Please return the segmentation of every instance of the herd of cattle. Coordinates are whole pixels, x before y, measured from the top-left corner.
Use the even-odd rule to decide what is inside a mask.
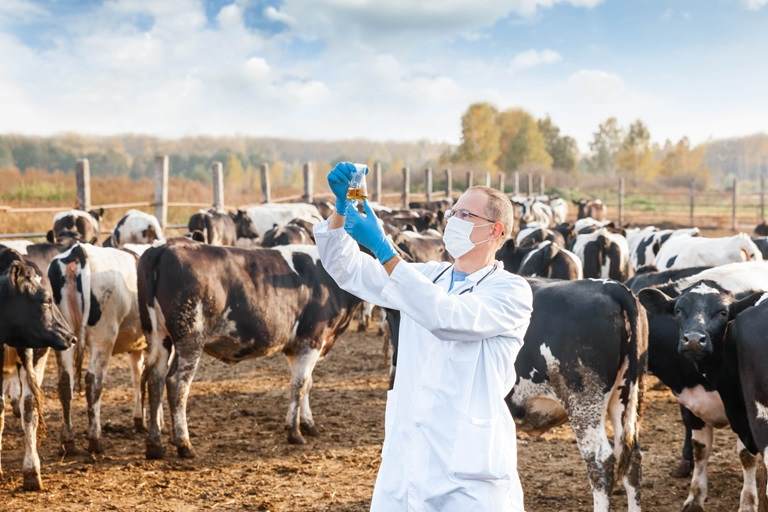
[[[309,404],[313,368],[355,318],[363,329],[376,321],[393,351],[390,379],[395,380],[399,312],[383,310],[375,321],[372,307],[339,288],[321,267],[311,228],[334,210],[326,201],[313,204],[266,204],[232,212],[200,211],[189,219],[187,236],[166,239],[155,217],[133,209],[125,214],[100,244],[102,211],[72,210],[56,214],[45,244],[18,240],[0,244],[0,339],[4,340],[1,412],[8,397],[24,429],[23,488],[33,490],[42,488],[36,429],[44,428],[40,389],[50,347],[55,349],[62,416],[60,440],[64,455],[76,452],[70,404],[75,392],[84,392],[87,402],[88,450],[102,453],[100,403],[110,356],[127,352],[132,375],[134,427],[146,433],[146,458],[164,457],[162,398],[165,388],[171,421],[170,439],[180,457],[194,457],[185,414],[190,387],[203,352],[230,363],[283,351],[290,367],[290,397],[286,420],[289,443],[302,443],[319,433]],[[713,428],[730,427],[738,436],[738,451],[744,474],[739,511],[757,510],[757,454],[768,460],[768,383],[760,345],[768,334],[767,299],[768,281],[768,226],[758,225],[754,238],[744,234],[719,238],[701,237],[699,230],[617,226],[608,220],[607,208],[600,200],[578,201],[577,221],[568,223],[569,204],[559,198],[510,197],[517,209],[516,231],[496,254],[507,270],[527,277],[534,293],[534,313],[515,366],[516,384],[505,400],[521,429],[537,434],[569,421],[587,468],[595,510],[609,510],[614,483],[623,482],[630,510],[640,510],[641,453],[639,435],[645,375],[650,371],[677,396],[686,436],[677,476],[693,475],[684,511],[702,510],[707,494],[707,463],[712,450]],[[451,199],[410,204],[409,210],[374,206],[400,255],[408,261],[451,261],[440,238]],[[606,417],[614,427],[612,440],[606,432]]]

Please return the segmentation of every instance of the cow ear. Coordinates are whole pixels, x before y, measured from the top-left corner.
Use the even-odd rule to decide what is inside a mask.
[[[103,217],[105,212],[104,208],[99,208],[97,209],[93,209],[88,212],[90,214],[98,221]]]
[[[671,298],[660,290],[652,288],[647,288],[641,290],[638,294],[638,298],[645,308],[650,312],[658,314],[670,314],[673,312],[675,300]]]
[[[54,234],[52,230],[49,230],[46,234],[46,239],[48,242],[52,244],[56,242],[55,241]]]
[[[730,304],[729,311],[729,319],[733,319],[746,309],[752,306],[762,297],[765,292],[761,291],[757,291],[739,300],[735,301]]]
[[[23,263],[18,261],[14,261],[9,268],[8,273],[10,283],[13,290],[18,293],[30,295],[34,293],[35,289],[35,284],[33,280],[33,273],[32,269]]]

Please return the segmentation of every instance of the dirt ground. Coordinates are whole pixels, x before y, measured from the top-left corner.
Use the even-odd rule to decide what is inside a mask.
[[[287,404],[287,368],[282,356],[249,361],[230,366],[205,356],[189,398],[189,422],[197,459],[181,461],[168,444],[165,461],[147,461],[144,457],[144,437],[131,431],[129,373],[124,356],[115,357],[102,407],[106,452],[94,459],[86,454],[63,460],[59,457],[57,442],[61,412],[55,392],[55,361],[50,357],[45,386],[49,435],[40,443],[45,491],[38,493],[21,492],[22,439],[19,421],[7,411],[3,451],[4,476],[0,482],[2,510],[125,510],[162,511],[235,510],[274,511],[367,511],[382,444],[387,367],[381,351],[382,339],[375,334],[347,333],[316,370],[312,407],[323,434],[301,447],[287,445],[283,425]],[[528,511],[590,511],[592,502],[586,477],[570,428],[566,425],[535,439],[519,434],[519,466]],[[647,511],[678,511],[687,494],[687,481],[667,476],[678,456],[683,436],[677,407],[669,391],[649,389],[641,439],[644,449],[642,504]],[[730,431],[718,431],[710,468],[709,511],[737,510],[742,473],[735,452],[735,437]],[[86,448],[84,398],[75,401],[74,417],[78,447]],[[616,491],[617,510],[623,510],[626,502],[622,491]]]

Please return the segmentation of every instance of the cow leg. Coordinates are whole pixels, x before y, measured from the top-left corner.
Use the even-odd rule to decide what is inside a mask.
[[[757,456],[750,453],[740,439],[737,439],[736,450],[742,464],[743,474],[743,485],[740,497],[740,501],[739,512],[758,512],[757,483]]]
[[[4,377],[2,389],[4,396],[9,396],[13,413],[16,418],[21,416],[19,401],[21,393],[17,370],[16,370],[15,365],[6,372],[4,368]]]
[[[713,440],[713,430],[712,426],[706,424],[701,428],[694,428],[692,434],[692,440],[694,455],[694,467],[689,494],[683,505],[682,512],[702,512],[704,503],[707,497],[707,489],[708,485],[707,476],[707,466],[709,457],[711,453]]]
[[[312,382],[311,375],[320,355],[319,349],[307,347],[295,355],[287,355],[291,373],[290,394],[290,400],[288,412],[286,418],[286,425],[288,429],[288,442],[292,444],[305,444],[306,442],[301,433],[302,412],[303,404],[306,399],[306,409],[309,410],[309,388]],[[315,429],[314,422],[311,415],[304,419],[309,429]]]
[[[134,399],[133,418],[134,429],[138,433],[146,432],[144,424],[144,415],[141,385],[141,378],[144,365],[144,352],[141,350],[128,353],[129,360]]]
[[[309,400],[310,393],[313,383],[311,372],[307,379],[306,387],[306,391],[303,393],[300,406],[300,429],[303,434],[314,437],[319,436],[320,433],[314,421]]]
[[[88,450],[92,453],[103,453],[103,448],[101,440],[101,424],[100,419],[101,399],[104,381],[117,334],[116,328],[103,337],[93,338],[104,340],[100,343],[91,343],[91,350],[88,369],[85,378],[88,419],[88,431],[87,435],[89,444]]]
[[[62,425],[60,434],[61,450],[63,455],[71,455],[75,453],[75,444],[72,424],[71,407],[71,403],[74,390],[74,347],[63,351],[56,351],[58,374],[58,392],[59,398],[62,408]],[[83,342],[78,339],[78,343]]]
[[[626,456],[630,459],[627,466],[626,472],[622,477],[622,482],[627,495],[628,512],[639,512],[641,509],[640,502],[642,467],[642,454],[637,443],[631,446],[625,446],[624,437],[624,426],[622,419],[625,413],[626,407],[622,402],[619,394],[615,389],[609,407],[613,427],[614,443],[613,452],[617,461],[622,456]],[[623,454],[623,450],[629,450],[630,454]]]
[[[42,489],[42,484],[40,472],[40,461],[37,449],[37,431],[42,411],[38,406],[42,400],[42,396],[35,397],[34,388],[40,393],[37,378],[31,365],[33,353],[30,348],[19,354],[23,364],[18,368],[21,388],[21,396],[20,405],[24,437],[25,453],[22,466],[23,484],[23,489],[27,491],[37,491]],[[32,369],[32,375],[28,373],[27,368]]]
[[[0,394],[0,479],[3,475],[1,460],[2,448],[2,438],[4,429],[5,409],[5,383],[8,378],[8,376],[4,370],[5,356],[5,348],[0,341],[0,368],[4,368],[0,375],[0,390],[3,390]]]
[[[581,455],[587,466],[587,472],[593,494],[593,508],[595,512],[606,512],[610,510],[610,497],[613,485],[615,457],[605,429],[605,407],[601,406],[599,410],[589,407],[581,408],[579,404],[594,404],[596,398],[592,397],[580,399],[575,397],[572,402],[576,406],[570,408],[569,417]]]
[[[178,456],[182,458],[193,458],[195,454],[190,441],[186,413],[187,402],[191,384],[203,350],[203,341],[199,339],[187,339],[175,343],[176,352],[166,378],[166,386],[172,424],[172,442],[177,449]]]
[[[379,314],[378,329],[378,336],[385,336],[385,326],[387,321],[386,318],[386,312],[384,308],[380,307],[378,309]]]
[[[683,405],[679,405],[680,409],[681,418],[683,422],[685,431],[685,436],[682,451],[682,455],[676,467],[670,472],[670,476],[677,478],[685,478],[690,476],[693,467],[693,463],[692,430],[690,423],[689,417],[691,413]]]
[[[165,455],[161,437],[162,429],[162,406],[163,390],[168,372],[168,365],[172,346],[169,338],[161,339],[153,335],[150,341],[149,352],[146,365],[142,379],[146,381],[147,391],[149,399],[148,424],[145,455],[147,459],[160,459]]]

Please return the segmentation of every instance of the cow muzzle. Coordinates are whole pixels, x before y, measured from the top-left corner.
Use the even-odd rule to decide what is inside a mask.
[[[679,352],[684,355],[690,356],[696,358],[702,357],[712,352],[712,346],[706,333],[699,331],[687,331],[681,335],[679,342]]]

